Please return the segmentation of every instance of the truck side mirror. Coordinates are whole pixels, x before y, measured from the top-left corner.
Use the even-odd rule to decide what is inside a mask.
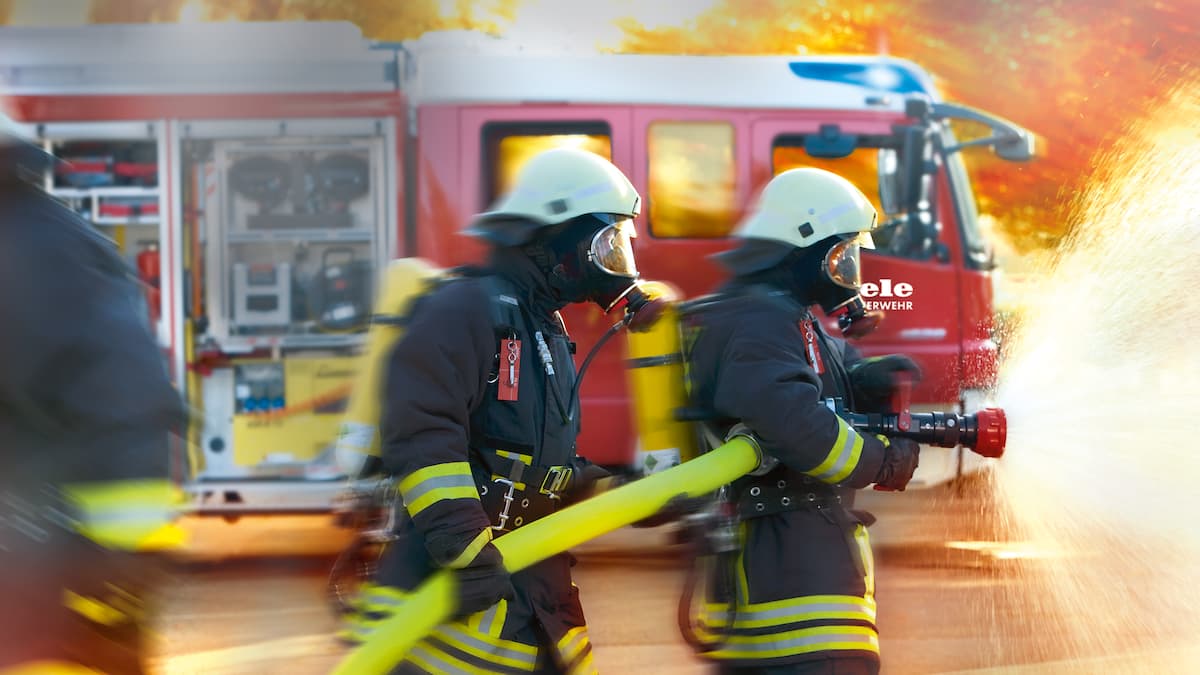
[[[878,188],[880,200],[880,204],[885,215],[893,215],[902,212],[901,201],[902,188],[899,169],[899,160],[896,150],[889,148],[881,148],[878,152],[877,160],[878,180]]]
[[[902,187],[903,209],[908,212],[919,211],[925,199],[925,177],[929,147],[926,127],[922,126],[903,127],[900,178],[899,183]]]
[[[961,119],[983,124],[989,128],[991,135],[962,142],[942,150],[948,155],[966,148],[983,145],[990,146],[997,156],[1008,161],[1028,161],[1036,157],[1036,138],[1033,133],[1007,120],[961,105],[946,103],[933,104],[914,98],[906,101],[906,112],[918,112],[926,105],[926,113],[930,118],[943,119]]]
[[[804,137],[804,147],[807,154],[816,158],[840,159],[848,156],[858,147],[858,135],[842,133],[838,125],[821,125],[817,134],[809,134]]]
[[[1016,135],[1003,137],[998,140],[993,147],[994,153],[1002,159],[1009,161],[1028,161],[1036,157],[1036,144],[1034,134],[1021,128]]]

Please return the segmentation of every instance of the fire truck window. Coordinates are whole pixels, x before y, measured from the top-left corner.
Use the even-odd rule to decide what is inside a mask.
[[[489,192],[485,197],[485,201],[489,204],[510,189],[519,171],[530,158],[540,152],[558,147],[571,147],[590,151],[611,161],[612,156],[611,139],[608,134],[586,133],[519,133],[493,136],[494,146]]]
[[[731,124],[721,122],[658,122],[649,126],[647,142],[649,167],[648,194],[650,232],[658,238],[717,238],[727,236],[736,225],[739,214],[736,191],[736,168],[734,150],[734,130]]]
[[[790,137],[777,140],[772,155],[773,173],[777,174],[790,169],[805,167],[813,167],[828,170],[844,177],[859,187],[870,200],[880,214],[880,222],[887,219],[879,199],[878,162],[879,149],[874,147],[860,147],[844,158],[819,158],[810,156],[803,148],[803,137]],[[891,255],[899,255],[896,249],[900,242],[892,240],[897,236],[896,228],[882,227],[872,233],[878,252]]]

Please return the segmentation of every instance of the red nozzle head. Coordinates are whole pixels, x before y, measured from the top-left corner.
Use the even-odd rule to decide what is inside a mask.
[[[1007,434],[1007,427],[1006,416],[1003,410],[999,408],[986,408],[977,412],[974,416],[976,420],[976,440],[972,450],[978,454],[986,457],[997,458],[1002,456],[1005,449]]]

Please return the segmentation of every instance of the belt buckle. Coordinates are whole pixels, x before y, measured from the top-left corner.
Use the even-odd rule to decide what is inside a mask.
[[[548,469],[540,487],[539,492],[546,495],[551,499],[562,499],[557,493],[560,492],[568,485],[573,472],[572,467],[556,466]]]
[[[493,481],[508,486],[507,493],[503,496],[504,504],[502,510],[498,516],[498,525],[492,525],[490,529],[502,531],[507,529],[507,522],[510,517],[509,511],[514,500],[515,482],[511,480],[497,477]]]

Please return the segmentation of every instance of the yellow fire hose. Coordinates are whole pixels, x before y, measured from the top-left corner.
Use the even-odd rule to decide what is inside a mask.
[[[760,451],[755,441],[747,436],[736,436],[721,447],[671,469],[654,474],[579,503],[498,538],[494,543],[503,555],[506,570],[515,572],[602,535],[654,515],[676,498],[695,498],[708,493],[754,470],[760,463]],[[450,572],[443,571],[435,574],[412,594],[404,605],[391,617],[380,624],[370,639],[348,655],[333,672],[337,675],[385,675],[399,663],[414,645],[452,617],[454,610],[454,579]]]

